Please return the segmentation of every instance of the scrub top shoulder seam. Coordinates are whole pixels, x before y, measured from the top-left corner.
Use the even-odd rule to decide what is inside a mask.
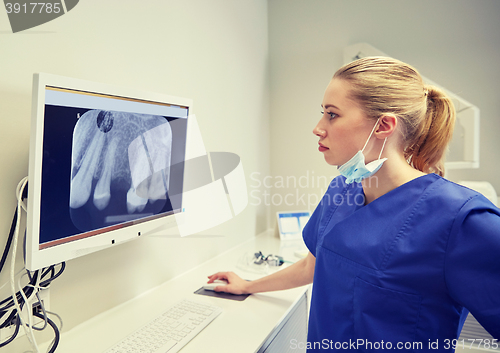
[[[443,258],[443,264],[442,268],[443,270],[443,274],[444,284],[449,294],[451,292],[448,286],[448,282],[446,278],[446,265],[448,256],[447,256],[449,252],[448,251],[450,240],[457,231],[457,222],[462,222],[466,218],[464,217],[459,219],[459,217],[455,217],[455,218],[447,238],[445,250],[445,255]],[[475,194],[466,199],[459,209],[456,215],[460,214],[467,204],[471,201],[475,199],[480,195],[476,194]],[[459,304],[463,306],[462,302]]]

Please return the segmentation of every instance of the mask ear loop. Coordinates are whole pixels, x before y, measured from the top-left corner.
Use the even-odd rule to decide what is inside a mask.
[[[384,142],[378,158],[380,161],[382,153],[384,149],[387,139],[387,136],[384,140]]]
[[[367,145],[371,137],[377,126],[380,119],[381,118],[378,118],[376,123],[373,128],[361,151],[362,152],[363,152]],[[379,158],[380,160],[380,157]]]

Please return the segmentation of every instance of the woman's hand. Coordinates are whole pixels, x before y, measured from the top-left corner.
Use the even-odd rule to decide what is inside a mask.
[[[226,280],[228,284],[215,287],[215,291],[224,292],[235,294],[247,294],[289,289],[309,284],[313,282],[316,257],[309,252],[306,258],[302,259],[295,263],[270,275],[251,281],[244,280],[232,272],[219,272],[208,277],[209,279],[208,283],[211,283],[219,279]]]
[[[239,295],[240,294],[249,294],[248,287],[248,281],[244,280],[233,272],[219,272],[207,277],[210,279],[207,283],[212,283],[216,280],[225,280],[229,283],[226,285],[221,285],[214,288],[215,291],[220,292],[225,292]]]

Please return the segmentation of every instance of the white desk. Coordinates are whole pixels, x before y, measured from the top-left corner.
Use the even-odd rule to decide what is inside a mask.
[[[193,294],[207,279],[207,275],[220,271],[231,270],[246,278],[252,279],[252,275],[237,268],[237,261],[244,254],[250,251],[260,250],[266,254],[278,254],[280,247],[280,240],[267,233],[258,236],[222,254],[184,274],[132,300],[99,315],[63,334],[56,353],[94,353],[103,352],[129,334],[142,326],[175,303],[185,298],[220,306],[224,311],[197,336],[182,349],[181,353],[219,352],[224,353],[253,353],[258,351],[264,343],[268,344],[270,335],[279,331],[291,309],[306,296],[308,286],[282,291],[250,295],[245,301],[237,301]],[[292,254],[284,259],[298,260]],[[281,347],[280,352],[285,352],[290,347]],[[45,352],[47,345],[40,345]],[[291,333],[299,335],[304,333]]]

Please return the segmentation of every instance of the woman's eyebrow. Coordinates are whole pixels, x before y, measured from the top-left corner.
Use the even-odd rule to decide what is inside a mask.
[[[325,109],[330,108],[334,108],[338,110],[340,110],[338,107],[332,104],[327,104],[323,107],[323,105],[321,105],[321,107]]]

